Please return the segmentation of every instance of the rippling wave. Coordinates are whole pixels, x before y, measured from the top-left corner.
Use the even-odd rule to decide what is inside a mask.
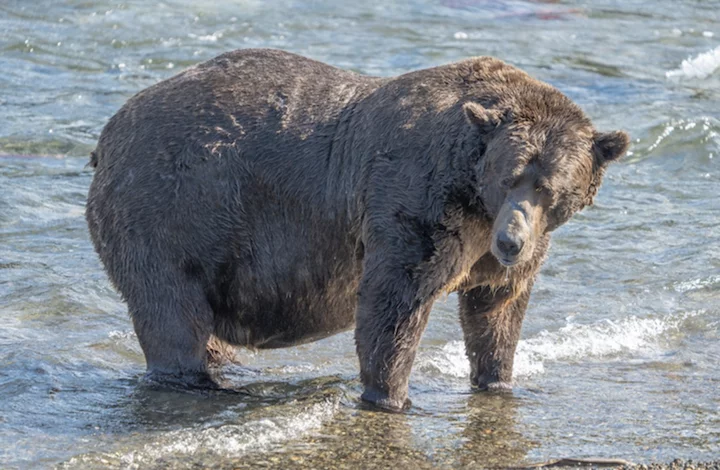
[[[102,465],[106,468],[141,469],[175,461],[189,463],[188,459],[209,458],[239,458],[248,453],[265,452],[290,440],[300,438],[320,428],[323,423],[331,419],[338,410],[339,397],[335,396],[319,402],[290,407],[277,406],[269,416],[236,424],[224,424],[210,427],[181,429],[157,434],[139,448],[98,454],[92,453],[74,457],[59,467],[69,469],[81,466]]]
[[[535,374],[544,373],[546,363],[584,361],[620,357],[626,358],[640,356],[649,356],[662,350],[663,344],[682,331],[682,326],[685,321],[704,312],[691,312],[678,315],[669,315],[663,318],[639,318],[632,316],[618,321],[604,320],[589,325],[569,323],[556,331],[543,331],[534,337],[521,340],[517,348],[513,375],[516,380]],[[449,376],[464,378],[469,377],[470,370],[463,341],[452,341],[443,346],[440,350],[424,353],[418,358],[417,367],[420,371],[427,373],[438,373]]]

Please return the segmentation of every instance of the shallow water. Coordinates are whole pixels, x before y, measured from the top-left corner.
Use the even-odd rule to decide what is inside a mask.
[[[0,3],[0,398],[0,462],[2,467],[135,468],[200,465],[239,466],[427,467],[513,465],[559,457],[617,457],[641,462],[675,458],[707,459],[720,457],[720,99],[720,5],[717,1],[591,2],[541,2],[472,0],[415,0],[408,2],[266,2],[243,0],[145,2],[6,0]],[[413,372],[410,391],[415,407],[403,416],[368,411],[358,405],[357,365],[351,332],[298,348],[240,355],[245,367],[228,368],[228,379],[246,389],[243,395],[176,393],[138,384],[145,365],[123,304],[110,287],[88,239],[83,213],[91,172],[83,166],[105,122],[132,94],[201,60],[240,47],[278,47],[361,72],[386,76],[480,54],[496,55],[557,86],[579,103],[602,129],[624,128],[634,137],[630,157],[611,168],[596,203],[555,234],[552,252],[535,286],[516,359],[515,389],[511,395],[473,394],[469,388],[454,294],[436,305]]]

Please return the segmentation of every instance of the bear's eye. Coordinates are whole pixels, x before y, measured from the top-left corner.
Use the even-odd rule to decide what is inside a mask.
[[[550,187],[544,184],[539,184],[535,186],[535,191],[539,193],[542,200],[546,202],[548,206],[553,206],[555,202],[555,197],[554,193],[550,188]]]
[[[507,177],[503,179],[502,179],[500,183],[502,187],[506,189],[510,189],[514,188],[517,184],[517,179],[513,177]]]
[[[539,193],[541,193],[545,195],[549,195],[553,193],[552,192],[547,186],[543,185],[536,185],[535,187],[535,191]]]

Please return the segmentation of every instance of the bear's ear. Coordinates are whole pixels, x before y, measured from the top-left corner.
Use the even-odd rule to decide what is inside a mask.
[[[479,128],[484,133],[488,133],[497,127],[501,122],[503,118],[503,112],[497,109],[488,109],[477,103],[473,102],[468,102],[463,105],[463,110],[468,121]]]
[[[604,167],[611,162],[616,160],[625,154],[629,146],[630,140],[628,134],[622,131],[615,131],[606,133],[594,133],[593,153],[597,163],[600,167]]]

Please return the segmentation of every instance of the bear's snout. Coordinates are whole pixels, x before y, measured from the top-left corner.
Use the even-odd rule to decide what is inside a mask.
[[[502,258],[500,261],[502,262],[506,260],[510,261],[515,260],[521,251],[524,245],[524,241],[522,238],[515,236],[507,231],[502,231],[497,234],[496,243],[497,249]]]
[[[491,249],[492,253],[499,263],[507,267],[511,267],[520,263],[525,259],[528,251],[532,251],[532,224],[526,215],[531,211],[524,208],[517,204],[511,202],[505,204],[501,210],[499,215],[495,222],[493,233]]]

